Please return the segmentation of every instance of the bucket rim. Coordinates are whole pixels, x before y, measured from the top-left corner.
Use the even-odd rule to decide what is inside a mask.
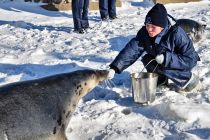
[[[145,77],[145,75],[148,75],[148,77],[158,77],[158,74],[153,72],[140,72],[136,72],[134,73],[132,73],[129,75],[133,78],[137,79],[141,79]],[[138,77],[137,78],[136,74],[137,73],[138,73]]]

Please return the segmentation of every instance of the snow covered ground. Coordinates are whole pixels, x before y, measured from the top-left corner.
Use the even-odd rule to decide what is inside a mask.
[[[93,29],[84,34],[77,34],[73,32],[73,23],[71,11],[46,11],[40,7],[41,3],[24,3],[23,0],[18,0],[11,2],[8,0],[2,0],[0,6],[0,85],[20,81],[34,79],[50,75],[72,71],[82,68],[105,69],[130,39],[134,37],[143,24],[145,15],[152,6],[151,2],[146,2],[138,0],[123,0],[123,6],[117,9],[118,17],[115,21],[104,22],[100,22],[100,16],[98,11],[90,11],[89,15],[90,23]],[[197,92],[193,92],[185,96],[172,91],[167,88],[159,89],[156,96],[156,100],[148,106],[142,106],[133,102],[131,87],[130,73],[141,71],[143,67],[142,63],[138,61],[112,80],[113,84],[109,85],[106,83],[97,87],[82,99],[79,103],[70,123],[67,133],[69,139],[74,140],[160,140],[191,140],[210,139],[210,121],[209,117],[210,111],[210,2],[208,1],[173,4],[166,4],[167,12],[177,18],[189,18],[208,25],[202,40],[194,45],[202,60],[198,64],[194,70],[200,77],[202,85],[202,89]]]

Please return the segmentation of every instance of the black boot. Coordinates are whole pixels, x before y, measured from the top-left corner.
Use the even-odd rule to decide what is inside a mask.
[[[74,32],[80,34],[84,34],[85,33],[84,29],[77,29],[79,30],[74,30]]]
[[[158,78],[157,86],[168,86],[168,78],[166,76],[162,75],[161,76],[159,73]]]

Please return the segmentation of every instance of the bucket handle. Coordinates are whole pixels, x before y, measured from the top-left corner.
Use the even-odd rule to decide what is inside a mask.
[[[156,59],[153,59],[149,61],[144,67],[141,71],[140,73],[143,72],[143,71],[151,62],[155,60]],[[157,64],[153,70],[152,72],[154,72],[156,69],[158,65],[158,62]]]

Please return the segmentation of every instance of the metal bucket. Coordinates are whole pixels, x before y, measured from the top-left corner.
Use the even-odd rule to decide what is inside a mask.
[[[131,74],[132,84],[132,95],[134,99],[134,102],[143,104],[147,103],[146,104],[153,102],[155,99],[156,90],[158,77],[158,74],[154,73],[141,72],[139,73],[135,73]]]

